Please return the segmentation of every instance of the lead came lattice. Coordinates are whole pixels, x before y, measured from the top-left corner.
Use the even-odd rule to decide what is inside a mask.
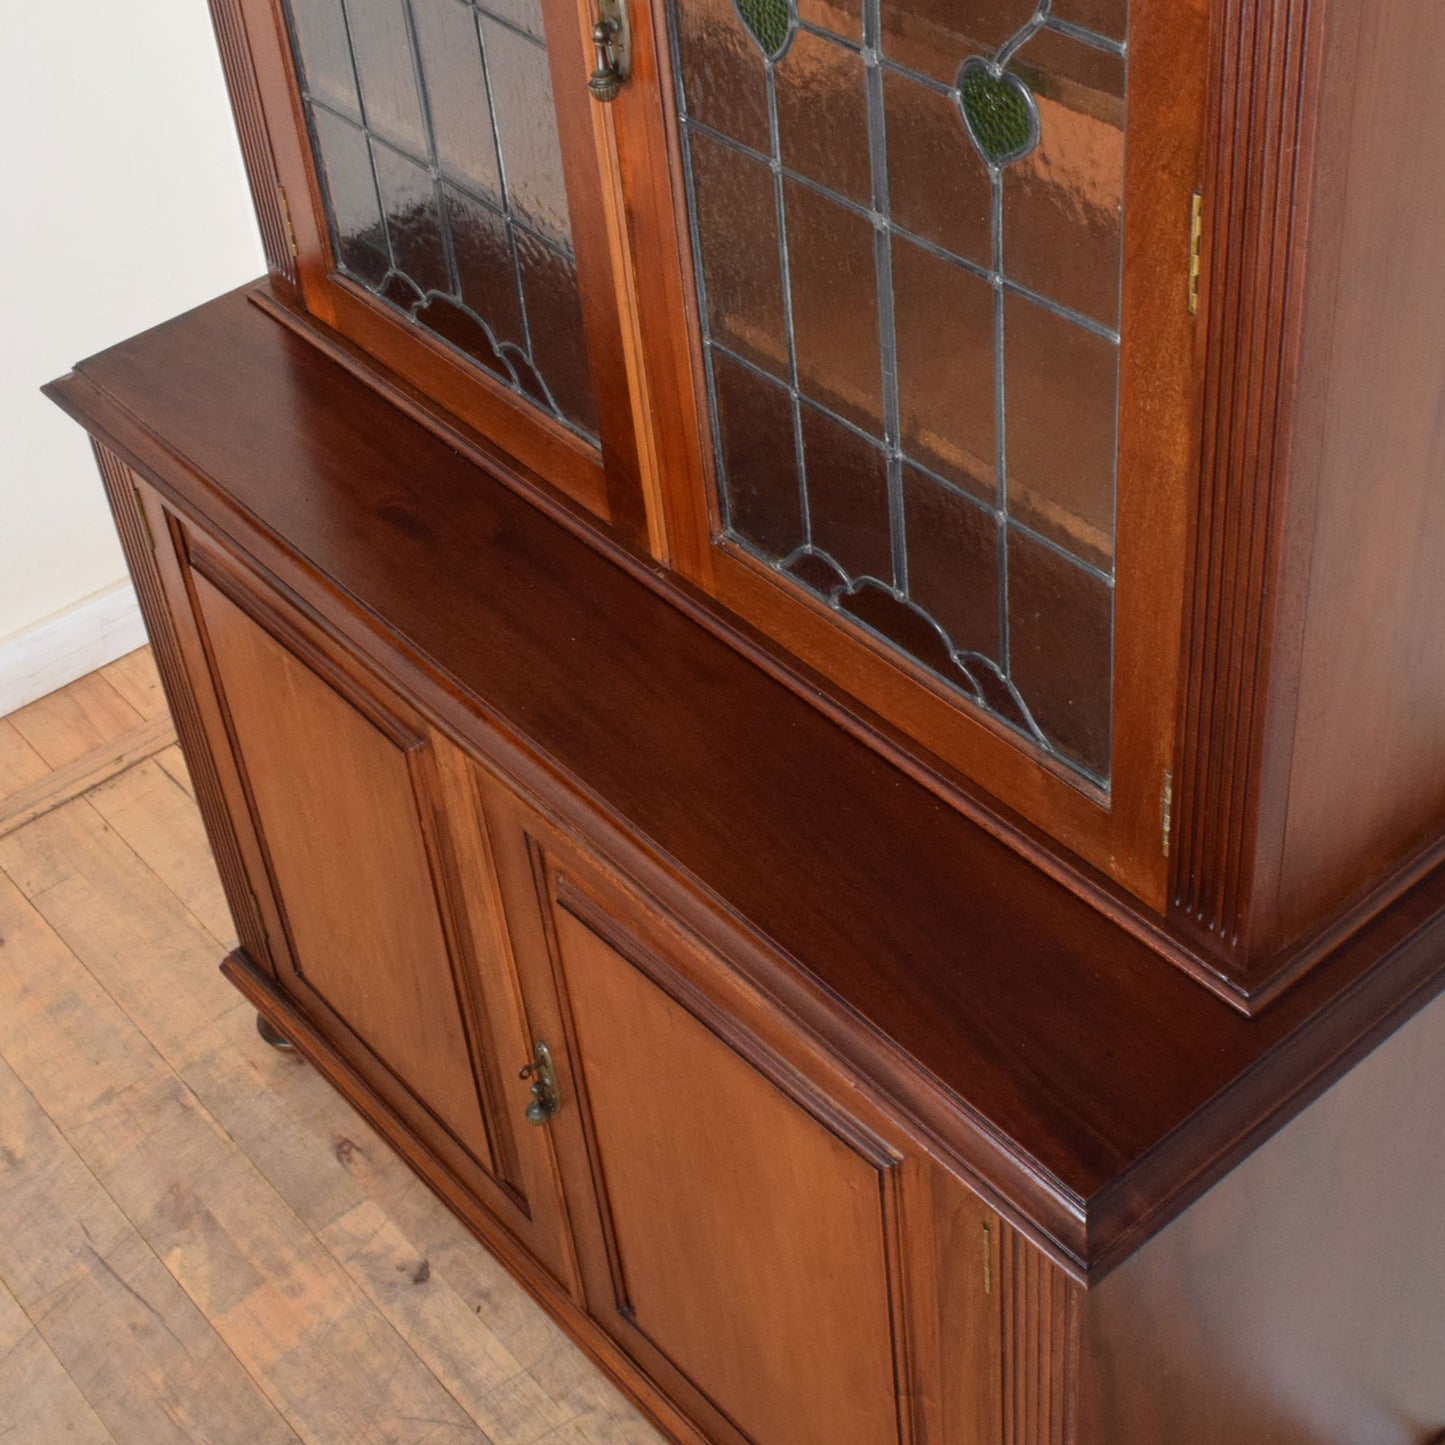
[[[1116,452],[1124,62],[1123,0],[1090,0],[1089,14],[1118,12],[1117,35],[1087,28],[1065,13],[1075,0],[959,7],[995,11],[943,45],[936,20],[890,0],[777,0],[669,0],[724,539],[917,663],[1094,784],[1108,786],[1112,679],[1113,493]]]
[[[597,418],[587,358],[540,10],[535,0],[288,0],[286,5],[337,269],[349,280],[470,360],[571,430],[596,442]]]

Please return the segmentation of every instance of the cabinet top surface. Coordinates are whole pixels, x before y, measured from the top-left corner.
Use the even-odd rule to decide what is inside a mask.
[[[302,565],[281,578],[307,601],[324,591],[369,615],[375,635],[417,657],[437,696],[483,712],[802,970],[820,1003],[897,1064],[879,1087],[911,1079],[907,1100],[932,1099],[924,1124],[1079,1272],[1115,1263],[1434,992],[1445,948],[1439,917],[1445,886],[1428,880],[1260,1017],[1248,1020],[851,735],[645,583],[414,422],[237,292],[86,361],[52,393],[201,521],[241,545],[280,542]]]

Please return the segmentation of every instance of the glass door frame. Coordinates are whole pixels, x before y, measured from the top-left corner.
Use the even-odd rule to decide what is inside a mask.
[[[982,791],[1162,913],[1168,901],[1168,782],[1175,755],[1189,539],[1196,491],[1205,338],[1188,304],[1194,198],[1204,173],[1209,37],[1209,0],[1135,0],[1131,3],[1119,428],[1111,786],[1097,788],[951,692],[889,646],[839,622],[830,608],[782,582],[768,565],[716,540],[723,524],[719,509],[672,64],[664,0],[633,0],[634,54],[648,53],[656,83],[614,108],[632,251],[652,260],[637,299],[645,371],[652,377],[676,378],[686,406],[666,441],[670,461],[660,487],[668,558],[681,574],[822,677],[793,673],[793,683],[850,727],[886,740],[894,754],[949,793]],[[655,172],[661,151],[669,162],[665,177]]]
[[[531,479],[560,492],[636,544],[647,543],[647,518],[639,479],[638,436],[620,306],[619,251],[611,172],[598,163],[605,143],[585,84],[593,62],[581,11],[573,0],[541,0],[591,371],[599,419],[600,448],[549,416],[335,269],[327,220],[282,0],[240,0],[270,143],[292,231],[302,309],[342,339],[335,348],[353,362],[357,348],[514,459]]]

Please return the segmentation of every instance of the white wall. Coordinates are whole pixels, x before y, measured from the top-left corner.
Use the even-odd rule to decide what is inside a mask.
[[[263,272],[264,268],[205,0],[0,0],[0,276],[0,622],[0,714],[79,673],[138,643],[138,634],[115,623],[130,614],[124,567],[82,430],[36,393],[40,384],[67,371],[76,361]]]

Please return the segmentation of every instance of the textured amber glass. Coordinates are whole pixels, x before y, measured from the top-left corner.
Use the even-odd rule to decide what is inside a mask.
[[[1098,785],[1109,783],[1126,71],[1127,0],[670,0],[671,34],[712,410],[723,544],[738,548],[965,699]]]
[[[337,270],[571,429],[595,442],[598,423],[588,360],[541,12],[536,0],[287,0],[288,15]]]

